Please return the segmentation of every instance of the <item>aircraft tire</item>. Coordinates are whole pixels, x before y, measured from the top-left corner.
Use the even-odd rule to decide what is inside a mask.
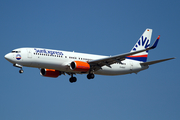
[[[19,73],[23,73],[24,71],[23,70],[19,70]]]
[[[77,78],[75,77],[71,77],[69,80],[70,83],[76,82],[77,80]]]
[[[88,74],[87,77],[89,79],[93,79],[95,77],[94,74]]]

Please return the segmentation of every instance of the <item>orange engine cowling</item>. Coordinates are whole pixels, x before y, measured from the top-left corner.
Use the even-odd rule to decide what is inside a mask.
[[[90,67],[90,66],[87,62],[79,61],[73,61],[72,63],[71,61],[70,68],[70,69],[76,71],[85,72],[89,71]]]
[[[57,78],[60,74],[61,76],[61,72],[57,70],[51,69],[46,69],[42,68],[40,71],[40,74],[43,76],[48,77],[52,77]]]

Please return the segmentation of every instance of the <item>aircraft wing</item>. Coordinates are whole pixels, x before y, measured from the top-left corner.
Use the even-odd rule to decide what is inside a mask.
[[[111,66],[109,65],[116,63],[121,63],[121,61],[125,60],[127,56],[133,55],[138,53],[150,50],[156,48],[157,45],[159,40],[159,35],[157,40],[156,38],[156,40],[152,46],[145,49],[133,52],[126,53],[122,54],[109,57],[101,59],[94,60],[87,62],[91,65],[91,69],[96,70],[101,69],[102,66],[107,66],[111,68]]]

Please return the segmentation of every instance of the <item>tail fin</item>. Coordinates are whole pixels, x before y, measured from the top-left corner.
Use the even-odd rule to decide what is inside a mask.
[[[152,29],[146,29],[135,45],[130,52],[133,52],[144,49],[150,46],[151,37],[152,33]],[[147,60],[148,55],[148,51],[145,51],[140,53],[130,56],[125,57],[128,59],[130,59],[138,61],[146,62]]]

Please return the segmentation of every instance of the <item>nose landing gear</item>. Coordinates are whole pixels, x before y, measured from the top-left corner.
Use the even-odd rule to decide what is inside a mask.
[[[23,73],[24,72],[21,65],[17,64],[13,64],[14,67],[16,67],[20,68],[19,73]]]
[[[23,72],[22,67],[19,71],[19,73],[23,73],[24,71]]]

